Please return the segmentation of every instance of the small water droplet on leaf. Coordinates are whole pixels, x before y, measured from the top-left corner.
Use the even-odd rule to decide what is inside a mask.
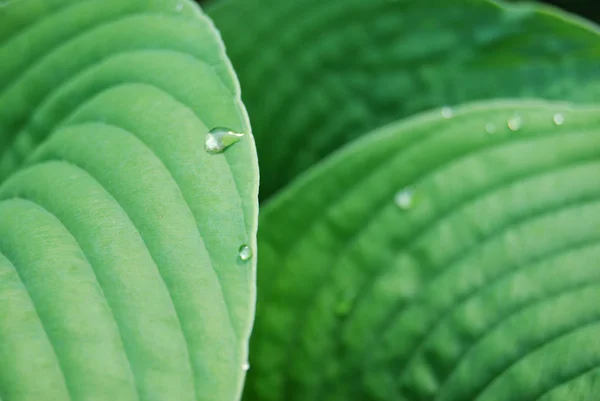
[[[516,132],[522,128],[522,118],[519,116],[513,116],[513,117],[509,119],[507,124],[509,129]]]
[[[205,144],[205,149],[207,153],[212,154],[218,154],[224,152],[227,148],[240,141],[244,136],[244,134],[233,131],[227,128],[218,127],[210,130],[206,137]]]
[[[394,199],[397,206],[403,210],[407,210],[412,207],[413,201],[414,192],[411,188],[407,187],[396,194]]]
[[[247,261],[251,259],[253,255],[252,249],[247,245],[242,245],[239,249],[239,256],[240,260],[245,261]]]
[[[558,126],[560,126],[564,124],[565,120],[564,114],[558,113],[553,116],[553,122]]]
[[[441,114],[443,118],[448,119],[452,118],[454,114],[453,110],[449,107],[446,106],[441,109]]]
[[[246,363],[242,364],[242,369],[245,371],[249,371],[251,367],[249,362],[244,362]]]
[[[489,123],[485,125],[485,132],[488,134],[494,134],[496,131],[496,126],[493,124],[491,123]]]
[[[183,5],[182,3],[178,3],[175,8],[176,12],[181,12],[183,9]]]

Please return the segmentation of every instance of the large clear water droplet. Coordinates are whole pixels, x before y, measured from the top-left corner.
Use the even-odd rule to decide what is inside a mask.
[[[448,119],[452,118],[454,114],[452,108],[446,106],[441,109],[441,114],[443,118]]]
[[[239,249],[239,256],[240,260],[245,261],[247,261],[251,259],[253,255],[252,249],[247,245],[242,245]]]
[[[411,187],[407,187],[402,190],[396,194],[394,199],[397,206],[403,210],[407,210],[412,207],[413,201],[414,192]]]
[[[515,115],[509,119],[507,124],[509,129],[516,132],[522,128],[522,118],[519,116]]]
[[[227,148],[240,141],[244,136],[244,134],[233,131],[227,128],[219,127],[214,128],[207,134],[205,142],[205,149],[207,153],[212,154],[218,154],[224,152]]]
[[[244,362],[246,363],[242,364],[242,369],[245,371],[249,371],[251,367],[249,362]]]
[[[564,125],[565,119],[564,115],[560,113],[556,113],[553,117],[553,122],[558,126]]]

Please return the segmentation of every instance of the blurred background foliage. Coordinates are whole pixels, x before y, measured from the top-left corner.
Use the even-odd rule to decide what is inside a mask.
[[[596,21],[596,22],[600,22],[600,2],[597,0],[546,0],[541,2],[556,6],[562,9],[579,15],[585,18]],[[525,2],[522,0],[509,0],[509,2]]]
[[[598,22],[600,22],[600,0],[540,0],[537,2],[541,2],[555,6],[567,11],[577,14],[585,18]],[[219,1],[228,1],[226,0],[195,0],[202,5],[212,2]],[[526,1],[522,0],[503,0],[507,2],[517,3],[532,2],[531,0]]]

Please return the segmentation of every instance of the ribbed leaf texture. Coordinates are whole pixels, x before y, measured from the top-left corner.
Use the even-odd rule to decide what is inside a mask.
[[[0,3],[0,397],[3,401],[76,400],[238,400],[242,387],[255,300],[255,262],[238,256],[240,246],[256,247],[258,170],[254,144],[237,82],[216,31],[197,6],[189,1],[151,0],[14,0]],[[208,130],[219,125],[247,135],[223,154],[210,155],[203,149]]]
[[[289,183],[294,177],[344,144],[382,125],[424,110],[481,99],[516,98],[539,98],[588,102],[600,99],[600,54],[598,28],[550,8],[527,4],[503,5],[487,0],[213,0],[207,11],[222,33],[230,57],[242,84],[244,101],[249,110],[260,156],[261,176],[261,199],[266,199]]]
[[[597,400],[600,393],[600,201],[600,108],[574,108],[563,104],[513,101],[485,103],[430,113],[382,129],[351,144],[312,169],[270,201],[261,211],[259,242],[261,253],[257,320],[251,348],[252,370],[248,379],[245,399],[249,401],[426,401],[532,401]]]

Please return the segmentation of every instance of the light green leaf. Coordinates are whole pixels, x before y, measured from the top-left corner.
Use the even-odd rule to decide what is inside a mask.
[[[600,270],[597,265],[600,254],[600,108],[571,108],[564,104],[513,101],[458,107],[449,120],[434,112],[392,125],[358,140],[307,172],[261,210],[259,241],[261,252],[257,322],[251,345],[253,369],[247,383],[247,400],[441,401],[592,400],[600,393]]]
[[[481,99],[510,98],[541,98],[587,102],[600,99],[600,52],[598,28],[552,9],[535,5],[502,5],[486,0],[217,0],[207,9],[222,34],[230,57],[242,84],[244,101],[248,108],[256,137],[261,169],[261,198],[265,199],[284,186],[298,174],[345,143],[382,125],[424,110]]]
[[[237,81],[213,25],[193,2],[164,0],[17,0],[0,4],[0,200],[0,398],[5,401],[61,400],[238,400],[243,382],[255,301],[255,259],[243,260],[237,255],[241,246],[256,248],[258,170],[254,144]],[[245,133],[244,138],[221,154],[207,154],[204,141],[213,126]]]

